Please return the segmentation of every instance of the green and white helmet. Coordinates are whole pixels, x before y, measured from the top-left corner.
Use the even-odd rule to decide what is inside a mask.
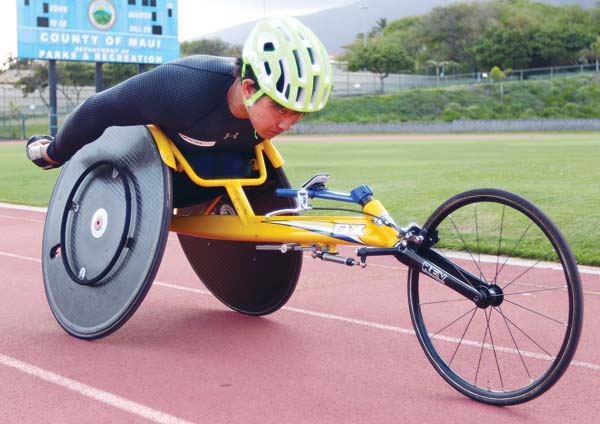
[[[264,18],[254,28],[244,46],[242,54],[243,65],[242,70],[242,78],[246,76],[247,66],[251,67],[257,79],[259,89],[246,103],[247,107],[255,103],[262,94],[266,94],[279,104],[289,109],[300,112],[314,112],[322,109],[327,102],[332,86],[332,72],[328,55],[323,45],[314,33],[296,19],[287,17]]]

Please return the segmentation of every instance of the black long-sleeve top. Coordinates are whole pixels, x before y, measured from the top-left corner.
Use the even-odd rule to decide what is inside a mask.
[[[60,162],[68,161],[80,148],[101,136],[105,129],[111,126],[122,126],[156,124],[167,133],[182,150],[190,152],[196,156],[200,152],[207,152],[231,154],[252,152],[254,145],[262,140],[255,132],[249,120],[236,118],[231,114],[226,100],[227,92],[235,80],[231,59],[200,55],[187,57],[164,64],[152,70],[133,77],[107,90],[90,97],[74,110],[59,131],[54,142],[50,144],[48,151],[50,157]]]

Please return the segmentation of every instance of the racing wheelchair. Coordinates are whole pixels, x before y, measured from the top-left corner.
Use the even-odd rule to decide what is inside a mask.
[[[256,146],[249,176],[204,178],[160,127],[110,127],[100,139],[79,151],[62,169],[51,198],[44,230],[42,261],[45,290],[49,305],[62,329],[81,339],[99,339],[119,329],[134,313],[146,295],[158,270],[170,230],[176,232],[186,257],[201,281],[218,299],[233,310],[250,315],[267,315],[283,307],[295,290],[304,257],[365,269],[371,256],[390,256],[408,267],[407,295],[414,332],[429,361],[446,382],[463,394],[478,401],[496,405],[510,405],[528,401],[546,392],[566,371],[575,353],[582,328],[583,298],[577,264],[564,237],[548,217],[532,203],[512,193],[495,189],[475,189],[457,195],[442,203],[422,225],[399,226],[368,186],[362,185],[345,194],[327,189],[329,174],[317,174],[297,189],[291,188],[282,168],[284,161],[269,139]],[[325,208],[344,215],[306,214],[320,198],[342,206]],[[356,247],[356,256],[342,256],[338,246]]]

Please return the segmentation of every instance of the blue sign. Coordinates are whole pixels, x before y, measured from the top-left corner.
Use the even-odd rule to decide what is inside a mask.
[[[151,64],[160,64],[179,57],[179,46],[177,29],[177,0],[17,0],[18,57],[34,59]]]

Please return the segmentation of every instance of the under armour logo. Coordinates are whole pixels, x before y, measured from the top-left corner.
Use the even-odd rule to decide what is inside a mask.
[[[223,139],[225,140],[229,139],[233,139],[234,140],[238,138],[239,134],[239,132],[232,133],[228,132],[227,132],[224,137]]]

